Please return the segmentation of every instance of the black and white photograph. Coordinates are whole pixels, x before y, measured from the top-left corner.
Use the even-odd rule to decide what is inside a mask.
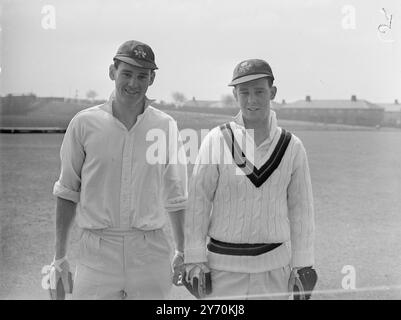
[[[397,0],[116,0],[0,0],[0,300],[150,300],[158,302],[150,312],[154,317],[171,316],[182,319],[203,315],[246,318],[246,300],[401,300],[401,3]]]

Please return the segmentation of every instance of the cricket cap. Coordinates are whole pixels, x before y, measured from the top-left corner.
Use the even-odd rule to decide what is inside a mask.
[[[238,84],[266,77],[270,78],[274,81],[274,78],[271,67],[266,61],[259,59],[250,59],[240,62],[235,68],[233,74],[232,80],[229,84],[229,86],[234,86]]]
[[[130,40],[125,42],[119,47],[117,52],[113,60],[117,60],[136,66],[148,69],[159,69],[155,63],[155,56],[150,46],[144,43],[134,40]]]

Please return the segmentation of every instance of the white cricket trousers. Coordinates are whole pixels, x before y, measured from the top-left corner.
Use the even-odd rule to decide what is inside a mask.
[[[258,273],[248,273],[221,271],[219,270],[211,269],[212,289],[212,294],[206,297],[206,299],[245,299],[268,300],[287,300],[291,297],[288,291],[288,283],[291,271],[290,266],[287,266],[264,272]]]
[[[149,231],[137,230],[122,231],[110,229],[96,230],[84,229],[79,242],[79,256],[76,269],[72,299],[80,300],[99,299],[167,299],[172,286],[172,273],[170,264],[171,248],[163,229]]]

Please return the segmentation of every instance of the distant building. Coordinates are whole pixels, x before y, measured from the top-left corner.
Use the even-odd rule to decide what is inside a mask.
[[[384,113],[383,126],[388,126],[401,127],[401,104],[397,101],[399,100],[395,99],[394,103],[383,103],[377,104],[384,108],[385,112]]]
[[[327,123],[333,123],[353,125],[372,126],[381,125],[384,117],[384,108],[365,100],[358,100],[354,94],[350,100],[312,100],[310,96],[306,96],[305,100],[300,100],[290,103],[283,102],[279,107],[277,111],[278,115],[281,119],[309,121]]]
[[[8,94],[5,96],[0,98],[0,115],[7,115],[11,114],[18,115],[23,115],[27,113],[35,107],[37,103],[37,98],[34,94],[22,95],[16,95]]]

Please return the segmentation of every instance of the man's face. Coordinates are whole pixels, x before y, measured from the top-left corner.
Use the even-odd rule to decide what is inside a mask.
[[[145,97],[148,87],[152,84],[154,80],[155,74],[152,70],[139,67],[128,64],[124,62],[120,62],[117,69],[116,69],[114,65],[110,65],[110,78],[115,81],[115,92],[117,100],[127,104],[132,104],[137,102],[141,100]]]
[[[270,111],[270,100],[274,99],[276,92],[276,87],[270,87],[267,78],[261,78],[255,80],[243,83],[236,85],[233,91],[234,96],[242,111],[243,117],[245,120],[252,121],[259,121],[267,118],[268,119]]]

